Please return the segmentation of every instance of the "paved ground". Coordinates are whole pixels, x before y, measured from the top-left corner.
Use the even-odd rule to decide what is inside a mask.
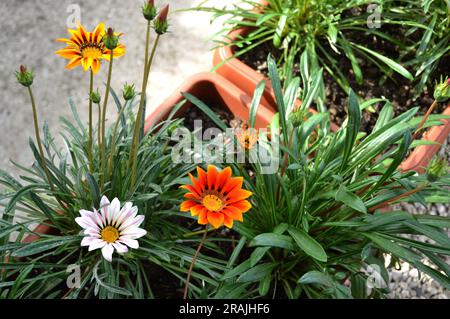
[[[25,64],[35,71],[35,93],[38,105],[41,124],[44,120],[49,123],[52,133],[57,134],[59,130],[58,116],[70,116],[70,109],[67,102],[68,96],[72,96],[86,120],[87,107],[88,73],[84,73],[81,68],[69,72],[64,67],[67,62],[53,53],[63,45],[54,41],[57,37],[67,37],[66,22],[71,12],[67,12],[73,3],[81,8],[81,21],[89,30],[101,21],[125,33],[123,41],[127,48],[127,54],[115,63],[113,86],[119,91],[124,82],[135,83],[140,87],[142,73],[145,30],[146,22],[140,13],[141,0],[122,1],[118,0],[95,1],[91,0],[0,0],[0,7],[0,42],[3,46],[0,61],[0,125],[1,129],[0,150],[0,166],[16,173],[8,159],[13,159],[25,164],[31,163],[31,156],[27,143],[28,137],[33,135],[33,129],[30,106],[26,91],[15,80],[14,73],[20,64]],[[187,77],[198,72],[210,70],[212,62],[211,44],[207,40],[220,28],[220,24],[210,25],[208,15],[204,13],[186,12],[173,13],[170,19],[172,33],[164,35],[157,54],[148,91],[151,105],[156,105],[164,100]],[[173,9],[187,8],[199,3],[199,0],[156,0],[158,5],[169,1]],[[95,84],[102,90],[104,86],[106,70],[104,67]],[[228,0],[213,0],[211,4],[223,4],[232,2]],[[114,116],[114,109],[110,107],[110,116]]]

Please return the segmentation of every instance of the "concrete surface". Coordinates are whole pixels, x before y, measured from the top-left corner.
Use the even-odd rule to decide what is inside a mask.
[[[53,134],[57,135],[60,129],[58,116],[70,116],[71,112],[67,101],[69,96],[73,97],[84,120],[87,120],[87,103],[89,75],[79,67],[71,71],[64,69],[68,61],[54,54],[64,44],[55,42],[55,38],[68,37],[66,22],[72,12],[68,12],[71,4],[79,5],[81,12],[81,21],[89,31],[100,21],[125,33],[122,39],[127,48],[127,53],[114,64],[112,87],[118,92],[125,82],[134,83],[139,91],[141,85],[146,21],[141,14],[142,0],[107,0],[103,1],[83,0],[0,0],[0,41],[2,48],[0,63],[0,125],[1,129],[0,150],[0,167],[17,174],[9,159],[28,165],[32,158],[28,145],[28,136],[34,136],[29,100],[26,90],[17,83],[14,74],[20,64],[25,64],[35,72],[34,92],[36,97],[41,124],[47,121]],[[163,36],[158,49],[147,92],[151,106],[156,106],[161,102],[182,83],[185,78],[200,71],[208,71],[212,64],[211,43],[207,40],[220,29],[220,23],[210,25],[210,18],[208,14],[195,12],[175,12],[170,17],[170,33]],[[191,7],[202,1],[196,0],[156,0],[157,6],[169,2],[172,10]],[[95,84],[103,93],[107,70],[103,65]],[[213,0],[211,4],[229,5],[230,0]],[[115,118],[115,106],[110,102],[109,118]]]

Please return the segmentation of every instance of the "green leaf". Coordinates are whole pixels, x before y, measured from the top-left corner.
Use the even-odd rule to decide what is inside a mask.
[[[324,286],[330,288],[334,287],[334,283],[331,277],[327,274],[323,273],[319,271],[314,270],[306,273],[298,280],[298,283],[303,284],[316,284]]]
[[[265,80],[261,80],[258,84],[255,90],[250,108],[249,120],[249,124],[252,129],[255,125],[256,117],[258,108],[260,104],[261,99],[265,89]]]
[[[80,241],[80,237],[76,236],[67,236],[63,237],[59,237],[39,240],[32,243],[27,244],[16,250],[11,253],[12,257],[25,257],[33,255],[47,251],[55,248],[65,244],[71,243],[76,241]]]
[[[345,168],[352,152],[360,127],[361,123],[361,110],[358,101],[357,97],[353,90],[350,89],[349,98],[348,117],[348,121],[347,125],[345,129],[345,141],[343,157],[342,162],[342,169]]]
[[[251,267],[254,267],[264,256],[270,248],[271,247],[257,247],[253,252],[250,257],[251,263]]]
[[[257,236],[250,242],[250,246],[256,246],[275,247],[282,248],[290,250],[294,250],[294,245],[291,237],[285,235],[281,235],[273,233],[264,233]]]
[[[97,207],[99,206],[101,199],[100,190],[98,185],[94,177],[89,173],[87,173],[86,176],[89,189],[92,197],[93,203],[94,206]]]
[[[396,62],[389,58],[374,51],[363,46],[358,44],[352,43],[354,46],[372,55],[383,62],[387,65],[393,70],[411,81],[415,80],[414,79],[411,73],[402,66]]]
[[[267,276],[270,276],[270,274],[273,269],[273,268],[277,265],[273,263],[264,263],[266,264],[261,264],[251,268],[245,272],[240,275],[237,280],[237,282],[255,282],[260,280]]]
[[[279,20],[278,23],[277,27],[275,31],[273,42],[275,48],[279,48],[281,45],[283,34],[286,24],[287,20],[287,16],[285,15],[281,15]]]
[[[367,213],[367,209],[363,201],[357,196],[351,192],[342,184],[341,185],[336,193],[335,198],[338,201],[343,203],[349,207],[353,209],[362,213]]]
[[[290,234],[296,243],[298,247],[304,251],[308,255],[322,262],[327,262],[327,255],[325,251],[321,245],[317,241],[304,231],[291,226],[288,229],[289,234]]]
[[[224,122],[220,119],[214,111],[203,102],[194,96],[189,93],[185,92],[180,93],[190,102],[196,106],[208,116],[221,130],[226,131],[227,127]]]

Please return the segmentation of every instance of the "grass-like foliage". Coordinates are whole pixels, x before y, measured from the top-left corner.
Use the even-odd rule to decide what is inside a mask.
[[[324,1],[308,0],[267,0],[267,6],[256,0],[243,0],[234,5],[226,7],[210,7],[207,0],[195,9],[212,13],[214,19],[226,17],[223,30],[218,33],[215,39],[218,46],[231,45],[236,47],[236,57],[240,56],[264,44],[269,44],[275,51],[282,78],[291,76],[289,70],[297,63],[300,55],[306,51],[312,67],[316,63],[332,76],[345,92],[348,92],[353,79],[361,85],[364,80],[364,71],[361,66],[361,60],[370,61],[388,77],[394,79],[392,74],[397,73],[412,81],[414,76],[417,80],[417,93],[421,92],[441,60],[450,49],[448,6],[448,1],[428,1],[354,0],[350,1],[328,0]],[[249,28],[249,32],[230,43],[225,40],[229,31],[243,27]],[[387,42],[397,52],[386,53],[380,52],[377,48],[366,45],[374,39],[379,43]],[[344,69],[340,60],[344,56],[351,65],[353,75]]]
[[[301,100],[305,102],[301,107],[294,106],[299,79],[294,78],[283,94],[275,60],[269,57],[268,66],[280,113],[274,118],[270,126],[271,142],[278,141],[280,145],[280,167],[273,174],[260,174],[267,163],[247,165],[234,165],[235,173],[244,176],[244,186],[254,193],[252,211],[236,229],[242,236],[222,278],[223,287],[231,297],[346,298],[383,298],[389,291],[387,285],[379,284],[368,294],[366,283],[374,276],[368,269],[376,269],[381,283],[389,283],[387,268],[395,266],[398,261],[406,261],[447,288],[450,287],[449,269],[443,257],[450,255],[450,239],[446,231],[450,225],[450,218],[425,215],[415,215],[402,211],[392,211],[391,204],[403,201],[413,201],[425,204],[430,201],[450,202],[448,188],[450,180],[447,171],[438,182],[427,174],[419,175],[414,172],[402,172],[399,168],[413,142],[412,135],[421,119],[415,118],[416,108],[394,118],[391,104],[386,104],[372,133],[368,135],[360,133],[361,109],[355,94],[351,91],[346,124],[336,132],[331,132],[328,113],[311,114],[308,108],[309,96],[315,89],[307,84],[303,86]],[[430,239],[432,243],[411,239],[412,234],[418,234]],[[212,291],[223,297],[224,291]]]
[[[61,150],[55,146],[53,138],[45,127],[44,142],[46,161],[56,191],[51,191],[42,166],[40,155],[31,139],[30,146],[35,155],[35,161],[31,169],[15,164],[24,173],[18,181],[5,171],[1,171],[0,183],[6,188],[1,197],[5,209],[0,224],[1,254],[2,258],[1,269],[0,295],[5,298],[88,298],[96,296],[102,298],[139,298],[176,296],[176,283],[183,280],[186,272],[184,264],[192,257],[193,251],[186,243],[194,242],[199,239],[172,216],[180,214],[177,206],[181,197],[178,185],[184,181],[187,173],[193,169],[192,165],[172,164],[169,132],[179,125],[180,120],[163,121],[143,135],[140,142],[137,171],[138,181],[135,187],[130,186],[131,172],[127,164],[130,150],[134,115],[132,111],[133,100],[122,106],[118,97],[113,94],[119,108],[127,108],[118,119],[117,131],[114,136],[115,122],[107,134],[107,151],[108,155],[115,135],[116,153],[112,160],[111,171],[104,180],[104,188],[100,187],[100,177],[98,173],[90,174],[87,147],[87,129],[78,118],[76,107],[72,105],[75,120],[61,119],[65,127],[62,135],[65,147]],[[98,208],[101,195],[132,202],[139,207],[139,214],[145,215],[145,223],[142,227],[149,233],[140,240],[140,248],[114,259],[112,263],[103,260],[99,251],[89,252],[86,247],[80,247],[80,226],[74,222],[81,209]],[[26,236],[34,235],[33,228],[37,224],[51,226],[51,233],[41,235],[39,240],[32,243],[21,242]],[[67,271],[71,265],[80,266],[81,286],[70,290],[65,282],[74,270]],[[200,264],[207,264],[211,272],[222,269],[224,262],[211,257],[200,257]],[[163,272],[165,279],[175,283],[166,288],[160,277]],[[100,172],[99,161],[95,161],[94,172]],[[207,247],[218,250],[214,243],[208,242]],[[94,158],[99,158],[99,149],[94,148]],[[16,233],[14,242],[8,242],[12,233]],[[199,276],[206,281],[214,284],[214,280]],[[200,289],[193,286],[194,293]]]

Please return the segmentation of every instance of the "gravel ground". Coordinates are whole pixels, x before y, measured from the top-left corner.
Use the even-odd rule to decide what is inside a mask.
[[[421,273],[420,276],[417,270],[412,268],[408,263],[402,262],[400,270],[390,270],[390,287],[392,291],[390,298],[397,298],[431,299],[450,299],[450,292],[444,288],[427,275]],[[407,211],[413,214],[428,214],[442,216],[450,216],[450,204],[433,204],[426,207],[420,204],[405,204],[399,204],[396,208]],[[450,162],[450,136],[440,151],[440,155],[446,157],[448,162]],[[423,236],[411,236],[413,239],[431,242]],[[447,264],[450,264],[450,258],[448,255],[445,259]],[[450,230],[447,231],[450,237]]]

